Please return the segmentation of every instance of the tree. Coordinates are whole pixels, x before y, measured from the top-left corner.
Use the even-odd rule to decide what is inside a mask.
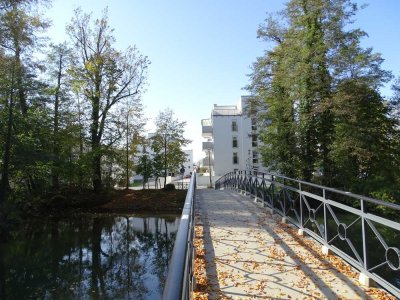
[[[169,171],[173,172],[179,168],[186,160],[186,156],[181,148],[187,145],[190,141],[183,137],[185,122],[181,122],[177,119],[174,119],[173,110],[167,109],[164,111],[160,112],[155,121],[156,129],[155,135],[151,138],[152,140],[151,146],[154,152],[159,155],[162,162],[164,175],[164,188],[166,184],[166,178]]]
[[[117,51],[113,46],[115,39],[108,24],[107,12],[99,19],[92,23],[90,15],[84,14],[79,10],[75,10],[75,15],[67,29],[74,44],[79,61],[72,71],[74,78],[81,83],[85,98],[90,104],[90,136],[92,163],[92,181],[94,190],[99,192],[102,188],[101,171],[101,162],[103,154],[104,146],[111,145],[122,137],[112,135],[113,122],[110,116],[121,101],[130,98],[139,98],[146,78],[146,71],[149,63],[147,57],[140,55],[135,47],[130,47],[124,52]]]
[[[286,19],[288,26],[281,25],[271,17],[266,20],[266,24],[258,29],[258,37],[277,43],[272,51],[267,51],[265,57],[259,58],[254,65],[254,71],[251,76],[252,82],[248,88],[267,106],[267,116],[271,122],[271,127],[261,134],[267,147],[263,149],[264,161],[274,167],[278,167],[280,172],[286,171],[290,174],[297,174],[305,180],[310,180],[319,160],[321,167],[327,169],[329,164],[327,157],[327,153],[330,136],[332,118],[324,103],[329,101],[331,81],[327,63],[327,46],[325,42],[325,34],[328,30],[324,23],[328,10],[332,9],[333,4],[317,0],[300,1],[295,0],[288,2],[286,10],[280,13]],[[287,166],[287,157],[294,161],[293,167]],[[284,144],[275,149],[283,140]],[[282,113],[284,120],[279,120]]]
[[[144,124],[142,110],[142,106],[138,101],[133,102],[129,101],[126,108],[124,112],[126,119],[125,126],[124,131],[125,129],[125,177],[126,189],[130,188],[129,187],[129,180],[130,176],[133,171],[133,159],[131,159],[135,156],[137,149],[137,144],[141,139],[140,134],[143,130]]]
[[[143,153],[139,158],[138,164],[137,167],[137,173],[142,175],[143,177],[143,189],[144,189],[146,184],[153,173],[153,163],[149,155],[145,153]]]
[[[378,188],[377,184],[373,184],[379,177],[380,185],[384,181],[386,185],[394,179],[397,168],[391,161],[392,146],[393,142],[391,141],[394,125],[388,116],[388,107],[383,101],[382,97],[373,89],[369,87],[364,83],[350,80],[346,82],[342,82],[334,96],[334,100],[333,111],[336,118],[335,123],[335,139],[331,146],[331,157],[335,164],[338,170],[335,182],[342,188],[359,193],[369,194]]]
[[[254,63],[250,86],[246,87],[254,96],[253,104],[265,112],[258,114],[259,122],[267,125],[260,134],[264,144],[262,151],[264,164],[276,171],[307,180],[312,180],[328,185],[341,185],[339,178],[345,177],[345,162],[338,162],[339,158],[354,157],[352,147],[345,147],[355,141],[370,140],[368,147],[379,152],[379,160],[387,162],[392,152],[391,147],[381,148],[385,142],[392,142],[393,124],[387,120],[384,100],[379,94],[378,88],[391,78],[391,73],[381,69],[382,57],[370,49],[363,49],[360,45],[360,40],[367,34],[359,29],[347,29],[359,7],[349,0],[324,1],[320,0],[290,0],[278,17],[282,20],[282,24],[270,15],[258,31],[258,37],[274,43],[273,47]],[[357,163],[351,178],[356,183],[360,174],[360,163]],[[371,109],[371,114],[365,119],[371,122],[363,122],[362,118],[366,108]],[[359,135],[357,131],[358,121],[364,125],[363,135]],[[368,163],[368,170],[374,169],[374,159],[362,160]],[[380,138],[370,138],[379,130]],[[357,122],[348,122],[350,117],[357,118]],[[376,128],[376,120],[382,121],[381,125]],[[351,87],[358,92],[358,96],[351,91]]]
[[[390,111],[391,117],[397,122],[397,126],[400,130],[400,75],[395,81],[393,85],[392,84],[393,95],[390,100],[389,105],[390,103]]]
[[[7,121],[1,124],[4,134],[0,135],[5,138],[1,140],[3,146],[2,153],[2,168],[0,184],[0,206],[7,198],[7,194],[10,187],[9,178],[9,172],[11,156],[12,139],[14,120],[14,113],[15,93],[13,88],[14,86],[14,78],[13,61],[5,57],[0,57],[1,61],[0,68],[1,91],[2,109],[1,113],[2,117],[1,119]],[[1,206],[0,208],[0,214],[1,212]]]
[[[68,109],[68,104],[72,104],[68,97],[67,74],[66,72],[69,67],[69,64],[71,60],[71,51],[65,42],[64,43],[57,45],[50,44],[50,51],[48,54],[48,71],[50,79],[49,88],[49,95],[54,102],[53,111],[53,115],[52,160],[52,187],[55,191],[59,189],[59,175],[62,168],[61,165],[61,141],[65,136],[67,130],[61,130],[66,127],[65,120],[65,115]]]
[[[34,9],[36,1],[9,1],[1,0],[0,5],[0,54],[2,62],[1,66],[6,68],[2,73],[1,87],[3,104],[0,108],[6,116],[7,121],[2,129],[5,139],[2,145],[2,164],[1,169],[2,177],[0,183],[0,202],[6,200],[8,190],[10,186],[10,170],[14,168],[14,174],[19,172],[23,177],[27,177],[27,186],[32,188],[36,186],[33,173],[36,166],[43,165],[32,158],[44,157],[44,155],[38,155],[38,151],[41,147],[40,142],[44,141],[41,136],[36,139],[40,143],[31,143],[29,149],[24,148],[28,140],[42,129],[41,118],[44,112],[43,99],[40,90],[42,86],[36,79],[36,72],[39,67],[32,62],[32,54],[40,45],[39,33],[46,29],[48,25]],[[15,183],[19,180],[14,178]]]
[[[155,153],[152,159],[152,166],[153,174],[155,178],[155,189],[161,188],[160,177],[161,177],[165,176],[164,165],[164,155],[161,153]]]
[[[42,32],[50,25],[39,16],[39,14],[33,11],[33,4],[38,1],[31,0],[13,1],[6,1],[2,0],[0,4],[2,8],[0,18],[1,45],[3,49],[11,54],[14,60],[15,86],[19,103],[20,109],[23,115],[27,115],[28,107],[26,89],[24,82],[27,77],[27,67],[30,61],[29,56],[30,52],[37,47],[40,41],[38,37],[38,33]]]

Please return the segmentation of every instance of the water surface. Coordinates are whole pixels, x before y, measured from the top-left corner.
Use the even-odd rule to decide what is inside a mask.
[[[0,299],[160,299],[167,272],[168,262],[171,255],[176,234],[179,224],[179,215],[150,217],[144,216],[87,215],[77,217],[62,219],[50,218],[30,221],[24,225],[22,229],[13,233],[13,238],[5,244],[0,245],[0,288]]]

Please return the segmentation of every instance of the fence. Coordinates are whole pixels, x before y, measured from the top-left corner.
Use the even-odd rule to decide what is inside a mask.
[[[238,171],[229,173],[220,178],[215,184],[216,189],[229,188],[248,194],[263,202],[264,206],[269,207],[273,213],[277,213],[298,227],[359,270],[363,276],[370,278],[400,299],[400,205],[326,187],[272,173],[263,173],[252,171]]]
[[[174,184],[176,188],[177,189],[181,190],[185,190],[189,189],[191,182],[187,182],[178,181],[174,182]]]

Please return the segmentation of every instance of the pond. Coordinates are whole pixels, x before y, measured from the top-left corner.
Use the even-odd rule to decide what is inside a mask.
[[[24,225],[20,230],[13,233],[11,238],[6,244],[0,245],[0,288],[0,299],[161,299],[163,288],[167,273],[167,269],[180,219],[179,215],[161,216],[90,215],[85,214],[80,216],[60,219],[53,218],[32,220]]]

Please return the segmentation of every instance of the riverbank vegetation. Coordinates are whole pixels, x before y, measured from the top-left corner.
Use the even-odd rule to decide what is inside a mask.
[[[97,19],[78,8],[66,28],[66,42],[54,44],[46,38],[46,31],[51,23],[42,16],[52,1],[42,0],[24,0],[18,1],[0,0],[0,225],[6,223],[6,219],[19,219],[14,215],[21,209],[25,212],[41,211],[46,207],[50,210],[57,208],[91,206],[114,200],[114,196],[144,198],[136,192],[114,191],[115,186],[128,188],[139,157],[138,149],[146,149],[144,134],[145,120],[141,98],[147,83],[147,71],[151,61],[133,45],[123,50],[116,48],[116,41],[105,9],[102,16]],[[168,109],[160,114],[152,145],[158,159],[156,164],[152,161],[153,174],[166,175],[165,169],[180,167],[186,158],[180,147],[189,141],[183,138],[184,123],[173,118],[173,112]],[[167,199],[171,193],[164,193]],[[157,193],[157,199],[164,198]]]
[[[400,204],[400,156],[399,79],[393,83],[393,96],[385,96],[382,92],[382,87],[393,79],[393,73],[382,68],[383,57],[371,48],[364,48],[361,41],[368,34],[352,24],[359,7],[350,0],[323,1],[319,0],[293,0],[288,2],[284,10],[276,15],[269,15],[263,24],[258,28],[258,37],[272,46],[253,64],[253,69],[247,89],[254,97],[249,109],[250,114],[255,116],[261,130],[260,138],[264,145],[261,150],[264,165],[269,166],[271,170],[288,176],[373,197]]]

